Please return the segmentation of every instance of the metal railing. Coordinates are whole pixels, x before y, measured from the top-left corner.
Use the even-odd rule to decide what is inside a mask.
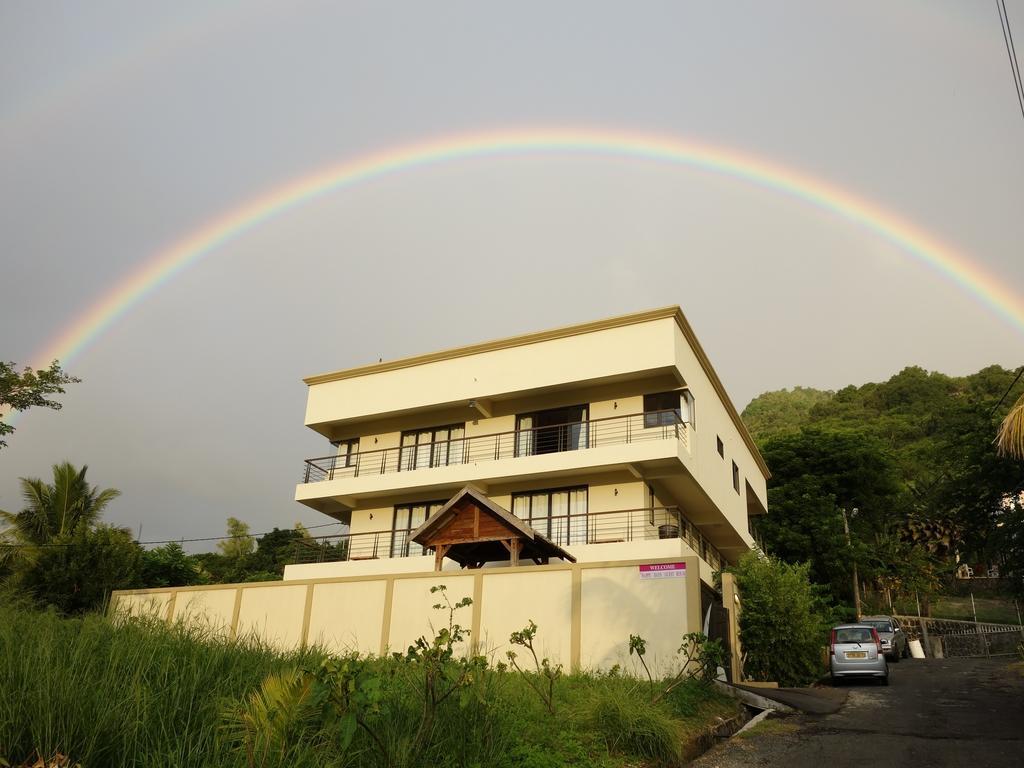
[[[413,445],[306,459],[302,478],[304,483],[371,475],[380,475],[425,468],[475,463],[485,461],[579,450],[609,445],[617,445],[674,438],[688,444],[688,423],[682,420],[677,410],[647,412],[451,439]]]
[[[560,546],[620,543],[630,541],[661,539],[682,539],[716,571],[722,570],[724,560],[720,553],[676,507],[648,507],[642,508],[537,518],[525,520],[531,527]],[[429,553],[409,538],[411,531],[407,529],[390,529],[304,539],[294,542],[290,562],[294,564],[364,560],[425,555]]]

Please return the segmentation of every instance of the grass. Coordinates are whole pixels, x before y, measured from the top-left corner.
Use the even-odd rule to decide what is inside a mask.
[[[243,750],[230,737],[226,712],[259,691],[266,677],[317,664],[324,657],[320,652],[280,653],[257,643],[220,639],[201,629],[138,621],[117,625],[100,616],[70,619],[0,602],[0,759],[17,765],[35,755],[63,754],[87,768],[98,766],[233,767],[250,765]],[[476,677],[464,696],[453,696],[441,706],[429,745],[416,754],[403,753],[395,768],[444,765],[497,768],[557,768],[580,765],[614,768],[680,764],[686,744],[717,718],[735,715],[736,703],[695,682],[685,683],[656,705],[651,703],[649,685],[617,674],[571,674],[557,681],[553,716],[519,675],[491,668]],[[254,764],[351,767],[384,765],[361,730],[343,751],[334,731],[324,730]],[[395,680],[380,703],[378,730],[388,743],[402,745],[421,705],[415,679],[397,661],[381,660],[372,663],[382,677]]]

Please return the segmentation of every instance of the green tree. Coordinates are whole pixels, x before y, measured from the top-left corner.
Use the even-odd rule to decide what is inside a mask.
[[[218,542],[217,546],[226,557],[239,559],[254,552],[255,544],[254,538],[250,534],[250,525],[230,516],[227,520],[227,530],[228,538]]]
[[[770,437],[794,432],[811,421],[813,409],[818,405],[829,401],[835,396],[832,392],[797,386],[791,390],[786,389],[764,393],[753,399],[743,411],[742,419],[755,439],[762,441]]]
[[[898,469],[887,447],[875,437],[860,431],[803,428],[799,432],[781,435],[769,440],[762,450],[773,473],[769,488],[769,514],[757,524],[769,551],[791,563],[808,562],[815,582],[828,584],[838,599],[852,599],[852,573],[855,562],[862,578],[869,577],[885,566],[870,558],[879,535],[900,527],[906,521],[908,500],[900,485]],[[843,509],[848,513],[852,539],[848,545],[843,524]]]
[[[204,583],[205,579],[198,559],[187,554],[178,542],[172,542],[163,546],[144,551],[142,555],[142,570],[141,581],[145,587],[189,586]]]
[[[101,490],[96,486],[91,486],[86,479],[87,465],[78,470],[68,462],[52,466],[53,482],[49,483],[37,478],[21,478],[20,483],[25,506],[19,513],[0,511],[0,520],[8,526],[0,534],[0,554],[11,568],[17,560],[32,562],[38,555],[41,548],[59,537],[72,535],[81,528],[95,525],[105,508],[121,492],[112,488]]]
[[[783,686],[797,686],[811,683],[823,674],[823,649],[827,642],[827,631],[833,620],[833,611],[822,588],[813,584],[809,578],[809,567],[805,564],[788,564],[773,557],[761,557],[749,552],[736,566],[729,569],[736,577],[741,599],[739,618],[740,641],[745,659],[745,673],[756,680],[776,681]]]
[[[2,420],[2,412],[8,408],[14,411],[24,411],[33,407],[43,407],[58,410],[62,407],[60,403],[50,398],[49,395],[64,394],[64,385],[81,382],[78,378],[66,374],[55,359],[48,368],[35,371],[27,366],[19,373],[13,362],[0,361],[0,449],[6,446],[3,436],[13,433],[15,428]]]
[[[16,572],[15,582],[19,589],[31,595],[42,605],[50,605],[65,613],[76,614],[104,608],[112,590],[141,587],[142,562],[143,550],[126,529],[100,524],[95,526],[81,526],[73,532],[58,535],[46,546],[40,549],[34,562]]]

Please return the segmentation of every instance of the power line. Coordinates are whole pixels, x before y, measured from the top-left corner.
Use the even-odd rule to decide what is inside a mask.
[[[1014,81],[1015,89],[1022,116],[1024,118],[1024,84],[1021,77],[1019,63],[1017,58],[1009,20],[1004,0],[996,0],[997,9],[999,13],[1002,31]]]
[[[226,540],[236,538],[235,536],[225,535],[227,536],[190,538],[177,538],[166,540],[140,541],[136,542],[141,546],[175,543],[191,543]],[[23,548],[45,548],[74,546],[76,542],[37,544],[13,544],[0,542],[0,547],[12,549]],[[316,529],[344,524],[340,522],[327,523],[303,527],[307,530]],[[260,533],[248,534],[250,537],[257,538],[268,535],[274,531]]]
[[[990,418],[1001,405],[1007,396],[1020,379],[1024,371],[1024,365],[1018,371],[1016,377],[990,412]]]

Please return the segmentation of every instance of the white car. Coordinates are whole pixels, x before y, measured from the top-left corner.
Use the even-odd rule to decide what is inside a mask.
[[[833,627],[830,634],[829,651],[830,674],[833,685],[846,678],[875,678],[883,685],[888,685],[889,674],[887,662],[878,632],[873,626],[862,624],[845,624]]]

